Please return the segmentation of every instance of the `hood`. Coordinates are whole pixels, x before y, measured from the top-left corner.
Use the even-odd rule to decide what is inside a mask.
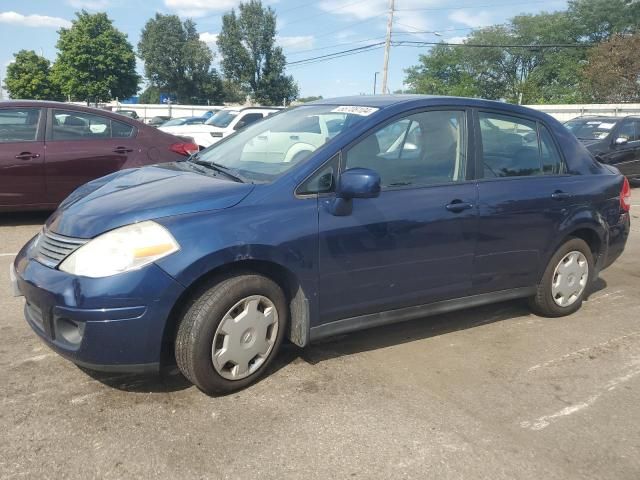
[[[47,221],[47,228],[58,234],[82,238],[90,238],[117,227],[146,220],[176,215],[229,208],[239,203],[253,190],[254,185],[230,181],[222,176],[216,177],[200,174],[192,171],[182,161],[119,171],[88,183],[74,191],[59,207]]]

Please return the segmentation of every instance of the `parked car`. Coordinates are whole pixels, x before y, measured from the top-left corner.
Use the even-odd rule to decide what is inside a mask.
[[[200,125],[204,123],[206,119],[202,117],[179,117],[177,118],[173,118],[168,120],[161,125],[161,127],[169,127],[187,125]]]
[[[77,187],[89,181],[121,169],[177,160],[197,151],[197,146],[180,138],[165,133],[124,116],[102,110],[57,102],[31,101],[0,101],[0,211],[53,209]]]
[[[202,117],[206,119],[210,118],[211,117],[216,113],[221,110],[223,109],[221,108],[213,108],[203,113]]]
[[[155,127],[159,127],[167,121],[171,119],[171,117],[169,116],[154,116],[149,120],[148,125]]]
[[[280,110],[278,107],[258,107],[240,108],[234,107],[221,110],[208,119],[203,125],[197,125],[161,126],[160,129],[171,134],[192,138],[194,142],[202,149],[211,145],[223,138],[231,134]]]
[[[640,116],[613,117],[607,116],[583,116],[571,120],[565,123],[566,127],[576,136],[599,161],[616,167],[631,181],[636,183],[640,181]]]
[[[115,113],[134,119],[139,119],[139,117],[136,111],[135,110],[131,110],[119,109],[121,110],[116,110]]]
[[[234,391],[263,376],[285,337],[301,347],[329,336],[448,311],[524,297],[536,313],[555,318],[578,311],[592,281],[623,252],[630,229],[630,194],[628,181],[615,168],[598,163],[568,130],[548,115],[519,106],[474,99],[419,96],[358,96],[307,103],[249,126],[185,161],[117,172],[84,185],[68,197],[46,223],[41,232],[24,246],[13,263],[12,281],[16,294],[26,296],[26,321],[51,349],[87,368],[123,371],[157,369],[162,359],[174,357],[183,375],[206,393]],[[341,128],[321,144],[307,141],[301,134],[316,122]],[[309,150],[305,158],[289,155],[302,141]]]

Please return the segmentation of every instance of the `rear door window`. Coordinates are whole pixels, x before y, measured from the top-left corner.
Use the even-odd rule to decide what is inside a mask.
[[[0,110],[0,143],[35,141],[38,137],[38,127],[42,109],[36,108],[6,108]]]
[[[68,141],[119,138],[128,138],[133,136],[135,132],[135,128],[131,125],[102,116],[84,112],[68,110],[54,109],[52,120],[51,139],[55,141]]]
[[[479,119],[482,142],[482,158],[485,178],[542,175],[542,169],[538,142],[536,122],[506,115],[480,112]]]

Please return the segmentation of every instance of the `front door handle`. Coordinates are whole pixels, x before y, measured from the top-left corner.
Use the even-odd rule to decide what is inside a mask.
[[[558,190],[553,193],[552,193],[551,197],[556,200],[562,200],[567,199],[571,197],[571,194],[569,193]]]
[[[126,147],[119,146],[114,149],[113,152],[121,154],[128,153],[133,151],[134,150]]]
[[[17,159],[22,160],[28,160],[38,158],[40,157],[40,154],[36,153],[26,152],[22,152],[14,157]]]
[[[462,212],[462,211],[473,208],[473,204],[469,202],[464,202],[461,200],[455,199],[457,200],[454,200],[450,203],[445,206],[446,209],[451,212],[456,213]]]

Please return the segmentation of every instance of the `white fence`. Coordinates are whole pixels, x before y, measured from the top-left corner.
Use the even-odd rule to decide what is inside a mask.
[[[585,115],[598,115],[615,116],[640,115],[640,104],[577,104],[575,105],[527,105],[527,107],[542,111],[551,115],[557,119],[563,122],[575,117]],[[173,117],[196,116],[200,116],[212,108],[222,108],[218,106],[186,105],[134,104],[117,104],[114,103],[107,105],[112,109],[134,110],[143,121],[148,121],[155,116],[169,116]]]
[[[619,116],[636,115],[640,115],[640,104],[580,104],[578,105],[527,105],[527,107],[542,111],[554,117],[559,121],[564,122],[578,116],[589,115]]]

